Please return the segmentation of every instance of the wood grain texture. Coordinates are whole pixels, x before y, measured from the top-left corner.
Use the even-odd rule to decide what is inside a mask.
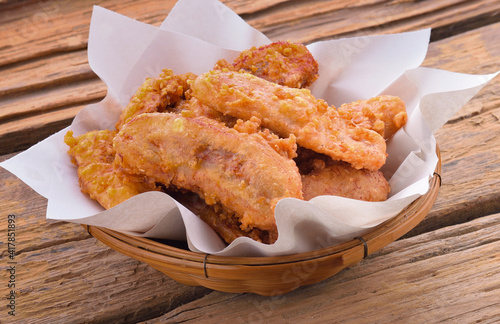
[[[2,69],[2,73],[9,77],[0,79],[0,97],[4,98],[8,98],[16,95],[21,96],[50,87],[56,87],[61,85],[89,79],[96,79],[97,77],[88,64],[87,51],[73,51],[75,52],[63,53],[58,55],[54,55],[38,60],[27,61],[22,64],[15,64],[7,66]]]
[[[333,37],[366,34],[396,32],[430,27],[448,30],[440,32],[449,36],[488,24],[499,21],[498,11],[500,4],[486,0],[465,1],[461,0],[413,1],[384,1],[380,0],[348,1],[282,1],[278,0],[270,1],[237,1],[225,0],[225,4],[240,15],[254,27],[260,30],[273,39],[291,39],[307,43],[316,40]],[[67,0],[21,2],[17,5],[4,7],[0,16],[0,36],[6,43],[0,46],[0,66],[57,52],[86,48],[92,6],[86,1],[72,1],[70,6]],[[118,3],[112,0],[93,1],[93,3],[127,16],[154,25],[159,25],[174,5],[176,0],[163,1],[159,0],[149,1],[147,5],[128,0]],[[31,51],[23,51],[29,43]],[[463,21],[472,21],[467,24]]]
[[[260,30],[274,40],[289,39],[306,43],[334,38],[364,35],[394,33],[431,27],[433,28],[433,40],[445,38],[475,28],[499,21],[498,4],[493,5],[488,0],[470,1],[452,1],[448,0],[428,1],[381,1],[375,0],[353,1],[317,1],[296,1],[272,8],[260,15],[253,15],[243,16],[251,25]]]
[[[158,323],[195,323],[203,318],[215,323],[227,321],[229,313],[235,323],[287,322],[356,323],[435,323],[439,322],[468,323],[479,321],[483,323],[493,323],[500,317],[500,302],[498,298],[500,279],[500,239],[497,234],[500,229],[500,213],[463,224],[454,226],[393,243],[362,262],[321,283],[301,288],[286,295],[267,297],[252,295],[227,294],[215,292],[176,309],[158,318],[144,322],[149,324]]]
[[[86,323],[135,322],[150,318],[153,314],[160,315],[182,304],[198,298],[210,291],[204,287],[188,287],[177,283],[147,265],[131,259],[108,248],[93,238],[69,242],[29,252],[21,253],[16,259],[17,303],[18,307],[15,323],[67,323],[69,318],[72,323]],[[7,282],[7,266],[0,266],[0,282]],[[23,240],[23,233],[19,232],[18,240]]]
[[[100,100],[103,96],[103,91],[96,97],[93,79],[97,80],[86,62],[86,50],[92,7],[85,1],[72,1],[70,6],[66,0],[28,1],[4,4],[0,12],[0,72],[9,76],[0,80],[0,123],[14,122],[29,118],[34,115],[42,117],[49,112],[55,117],[54,110],[70,110],[73,116],[78,111],[73,108],[89,103],[89,98]],[[499,20],[500,3],[485,0],[467,1],[451,0],[427,1],[395,1],[389,2],[377,0],[353,1],[293,1],[277,0],[271,1],[225,0],[225,4],[243,17],[249,24],[265,33],[273,40],[289,39],[306,43],[318,40],[352,36],[392,33],[431,27],[435,36],[438,32],[443,35],[434,39],[452,35]],[[132,1],[123,1],[118,4],[112,0],[94,2],[94,3],[134,19],[158,26],[174,5],[176,1],[148,1],[148,6]],[[19,141],[8,141],[6,133],[0,133],[0,143],[16,143],[8,146],[0,145],[0,154],[26,149],[46,136],[68,125],[67,113],[62,113],[60,121],[51,120],[43,126],[33,124],[34,134]],[[47,97],[47,105],[34,105],[30,98]],[[63,96],[71,96],[73,100],[61,108],[61,101],[67,100]],[[22,134],[26,129],[21,128],[14,134]],[[58,90],[63,84],[67,93]],[[12,123],[9,130],[17,124]],[[28,120],[18,125],[27,124]],[[28,100],[24,101],[25,94]]]
[[[0,132],[0,149],[2,153],[19,151],[22,148],[28,148],[58,131],[70,125],[73,119],[79,111],[86,106],[77,106],[60,110],[55,110],[39,115],[34,115],[17,120],[11,120],[1,125]]]
[[[2,44],[0,54],[0,66],[31,60],[58,53],[86,49],[90,22],[93,5],[98,5],[140,21],[157,25],[163,20],[175,3],[174,0],[160,1],[162,0],[148,1],[148,5],[129,0],[118,2],[110,0],[88,2],[88,1],[51,0],[47,1],[31,1],[7,7],[0,14],[0,37]]]
[[[87,239],[90,237],[79,225],[65,222],[49,221],[45,219],[47,200],[38,194],[28,186],[22,182],[16,177],[4,169],[0,167],[0,209],[2,212],[0,220],[0,241],[3,241],[7,236],[7,215],[11,214],[16,215],[16,230],[18,233],[18,237],[16,249],[17,254],[34,251],[72,241],[79,241]],[[2,248],[1,256],[5,257],[7,251]],[[0,158],[1,161],[13,155],[7,155]]]

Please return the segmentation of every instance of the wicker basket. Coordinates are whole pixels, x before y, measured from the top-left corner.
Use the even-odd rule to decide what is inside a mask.
[[[344,243],[310,252],[280,257],[225,257],[196,253],[183,248],[149,239],[131,236],[104,228],[84,225],[88,232],[96,238],[113,249],[130,257],[146,263],[175,280],[186,285],[207,287],[219,291],[237,293],[249,292],[269,296],[283,294],[304,285],[315,283],[330,277],[347,267],[356,264],[368,255],[396,240],[416,226],[429,212],[437,197],[441,181],[440,177],[441,165],[439,150],[437,150],[439,161],[427,193],[416,200],[395,217],[383,223],[362,237],[358,237]]]

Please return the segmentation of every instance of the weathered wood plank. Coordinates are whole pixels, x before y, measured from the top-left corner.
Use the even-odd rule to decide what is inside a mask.
[[[333,38],[366,35],[394,33],[432,27],[434,40],[440,39],[454,35],[499,21],[498,11],[500,3],[494,4],[487,0],[469,1],[452,1],[448,0],[428,1],[396,1],[390,2],[382,1],[366,0],[364,1],[313,1],[314,5],[309,1],[293,2],[286,6],[279,6],[255,16],[243,16],[251,25],[260,30],[274,40],[289,39],[305,43]]]
[[[39,91],[30,92],[22,96],[16,96],[8,97],[0,101],[0,122],[4,122],[13,120],[17,120],[34,115],[58,109],[69,108],[85,103],[98,101],[106,95],[107,91],[105,84],[98,79],[91,79],[73,83],[69,85],[64,84]],[[81,95],[84,90],[84,96]]]
[[[241,16],[245,14],[255,14],[261,11],[264,11],[281,4],[286,4],[294,1],[292,0],[264,0],[266,1],[260,0],[221,0],[222,4],[223,3]]]
[[[86,50],[76,51],[47,57],[42,60],[27,61],[22,64],[8,66],[2,69],[2,74],[8,75],[8,78],[0,78],[0,98],[9,97],[16,94],[27,94],[40,89],[57,86],[89,79],[96,79],[97,77],[88,64],[87,54]]]
[[[476,117],[466,119],[461,122],[447,125],[435,135],[440,146],[443,159],[442,172],[442,186],[437,201],[429,214],[409,235],[425,232],[448,225],[466,221],[500,211],[500,194],[497,190],[500,186],[500,150],[498,144],[500,140],[500,123],[497,116],[500,112],[500,108],[482,113]],[[467,143],[478,143],[473,148]]]
[[[447,321],[457,323],[470,323],[478,321],[491,324],[500,317],[500,302],[498,295],[500,280],[500,239],[497,234],[500,229],[500,213],[467,223],[439,230],[393,243],[362,262],[321,283],[301,288],[283,296],[265,297],[254,295],[228,294],[215,292],[176,309],[158,318],[143,322],[148,324],[170,322],[194,323],[206,318],[215,323],[227,321],[229,315],[234,323],[292,321],[296,322],[347,323],[423,323]]]
[[[2,42],[0,46],[0,66],[28,60],[55,53],[85,49],[87,45],[88,33],[93,4],[99,5],[114,11],[147,23],[159,24],[168,13],[174,4],[174,0],[163,1],[159,0],[149,1],[147,5],[130,0],[118,2],[112,0],[96,1],[92,3],[85,1],[71,1],[70,6],[67,0],[51,0],[31,2],[15,6],[10,10],[5,9],[0,14],[0,38]]]
[[[17,236],[18,236],[16,251],[19,254],[44,248],[72,241],[80,241],[90,237],[88,233],[79,225],[70,223],[51,221],[45,219],[47,200],[38,194],[16,177],[4,169],[0,167],[0,209],[2,212],[0,222],[0,242],[7,238],[7,215],[15,215]],[[0,156],[0,162],[14,155]],[[7,250],[1,250],[1,256],[5,257]]]
[[[53,111],[5,123],[0,127],[0,148],[1,154],[23,150],[28,148],[47,137],[71,124],[72,120],[76,115],[85,106],[77,106],[75,107]]]
[[[98,79],[89,79],[62,85],[34,91],[22,96],[9,96],[0,99],[0,122],[2,126],[0,130],[0,155],[25,149],[63,128],[69,125],[74,117],[85,105],[100,101],[108,92],[103,82]]]
[[[14,323],[34,322],[39,323],[90,323],[109,323],[113,322],[132,323],[160,315],[180,305],[205,295],[209,290],[202,287],[190,287],[179,284],[145,264],[122,255],[110,249],[93,238],[70,242],[30,252],[22,253],[16,257],[16,314]],[[8,282],[8,267],[2,262],[0,269],[0,279],[2,283]],[[20,243],[23,239],[23,231],[15,237]]]
[[[340,2],[328,1],[234,1],[226,0],[225,4],[248,21],[251,25],[265,33],[273,39],[290,39],[307,43],[312,41],[342,36],[351,36],[363,34],[388,33],[432,27],[438,31],[442,38],[498,21],[498,10],[500,5],[486,0],[468,1],[452,0],[443,0],[428,2],[414,1],[394,2],[389,4],[385,1],[344,1]],[[58,52],[86,48],[86,44],[92,7],[85,1],[73,1],[71,6],[67,6],[65,0],[54,0],[41,2],[27,2],[21,10],[17,6],[10,10],[7,6],[0,16],[0,38],[7,42],[0,46],[0,66]],[[176,1],[148,1],[148,6],[131,1],[123,1],[118,5],[112,0],[94,2],[94,3],[147,23],[158,25],[163,20]]]

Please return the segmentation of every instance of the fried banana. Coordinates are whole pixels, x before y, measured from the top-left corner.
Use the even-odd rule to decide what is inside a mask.
[[[149,78],[141,85],[120,115],[115,127],[118,130],[135,116],[143,113],[164,112],[168,106],[173,106],[182,100],[186,98],[186,94],[189,89],[189,80],[194,80],[197,75],[190,73],[175,75],[171,69],[164,69],[158,77],[154,78]]]
[[[187,118],[173,113],[140,114],[124,126],[114,139],[114,146],[117,152],[116,161],[127,173],[143,175],[165,185],[184,189],[197,193],[210,205],[218,203],[230,212],[234,212],[241,223],[241,229],[256,228],[266,231],[275,231],[274,207],[281,198],[290,197],[302,199],[302,186],[299,172],[293,160],[284,157],[271,148],[260,135],[240,133],[206,117]]]
[[[294,88],[303,88],[311,86],[318,77],[318,64],[305,45],[288,41],[281,41],[258,47],[253,47],[247,50],[241,52],[239,56],[235,59],[232,65],[221,59],[216,65],[215,69],[228,69],[234,71],[244,71],[271,82]]]
[[[92,163],[78,168],[78,174],[81,191],[88,194],[91,198],[97,201],[100,205],[106,209],[111,208],[128,199],[140,193],[159,190],[155,183],[146,177],[142,176],[129,175],[115,168],[113,164],[103,163]]]
[[[144,177],[128,175],[122,172],[114,167],[115,151],[113,147],[113,139],[117,132],[108,130],[94,130],[76,137],[74,137],[72,131],[68,131],[65,136],[65,142],[69,147],[68,153],[73,161],[77,166],[77,170],[80,188],[82,192],[87,194],[93,199],[99,202],[104,208],[108,209],[128,199],[137,194],[148,191],[159,190],[155,183]]]
[[[390,138],[401,128],[406,124],[408,117],[406,111],[405,103],[398,97],[386,95],[383,95],[365,100],[361,100],[341,105],[337,110],[342,117],[350,120],[356,125],[374,130],[386,139]]]
[[[240,237],[248,237],[258,242],[266,244],[273,244],[277,239],[278,234],[276,230],[267,231],[263,231],[257,228],[248,228],[245,230],[241,230],[241,224],[235,213],[230,213],[219,204],[209,205],[195,193],[175,190],[168,190],[167,193],[199,217],[213,229],[225,242],[229,244],[237,238]]]
[[[113,147],[113,139],[117,132],[109,130],[96,130],[85,133],[79,136],[75,137],[73,131],[69,131],[65,134],[64,141],[69,147],[68,153],[70,156],[73,163],[80,167],[95,163],[112,163],[115,156],[115,151]]]
[[[292,133],[296,138],[297,144],[328,156],[335,160],[340,160],[348,162],[356,169],[365,168],[371,170],[378,170],[386,161],[386,145],[382,136],[370,129],[359,127],[341,116],[334,107],[329,107],[325,101],[315,98],[308,89],[296,89],[283,86],[270,82],[247,73],[216,71],[212,71],[198,77],[191,85],[192,95],[201,102],[221,112],[241,119],[248,120],[253,116],[259,118],[264,126],[282,137],[289,137]]]
[[[308,174],[302,175],[303,193],[304,200],[309,200],[317,196],[324,195],[331,195],[367,201],[386,201],[391,188],[381,172],[377,170],[373,171],[365,169],[356,170],[346,163],[340,162],[330,165],[326,165],[317,159],[315,169]]]

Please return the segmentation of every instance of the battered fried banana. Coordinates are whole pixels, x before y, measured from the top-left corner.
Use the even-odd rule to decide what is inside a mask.
[[[377,132],[386,139],[390,138],[401,128],[406,124],[408,117],[406,111],[405,103],[398,97],[386,95],[383,95],[365,100],[361,100],[341,105],[337,110],[342,117],[350,120],[359,126],[371,129]]]
[[[160,190],[155,183],[146,177],[129,175],[114,167],[113,164],[103,163],[92,163],[78,168],[78,174],[81,191],[88,194],[91,198],[97,201],[100,205],[106,209],[111,208],[140,193],[151,191],[156,191]]]
[[[76,137],[74,137],[73,131],[69,131],[65,134],[64,141],[69,147],[68,154],[70,155],[72,162],[78,166],[84,166],[95,163],[112,163],[115,156],[115,151],[113,148],[113,139],[117,132],[109,130],[94,130]]]
[[[113,139],[117,132],[108,130],[94,130],[74,138],[72,131],[68,131],[65,136],[65,143],[70,147],[68,152],[73,162],[78,166],[77,170],[80,188],[82,192],[87,194],[93,199],[99,202],[101,206],[108,209],[140,193],[155,190],[159,190],[155,183],[144,177],[128,175],[115,168],[113,163],[115,158],[115,151],[113,147]]]
[[[297,147],[295,135],[291,134],[289,138],[281,138],[266,128],[262,128],[260,119],[254,116],[248,120],[244,121],[240,119],[237,120],[233,128],[240,132],[250,134],[257,134],[263,137],[274,150],[287,158],[292,159],[297,156]]]
[[[315,98],[308,89],[296,89],[278,85],[247,73],[216,71],[212,71],[198,77],[191,86],[192,94],[201,102],[222,113],[246,120],[254,116],[260,119],[263,125],[282,137],[289,137],[292,133],[296,138],[297,144],[329,156],[335,160],[342,160],[347,162],[357,169],[365,168],[371,170],[378,170],[386,161],[386,145],[383,137],[370,129],[359,127],[341,116],[334,107],[329,107],[325,101]]]
[[[311,86],[318,77],[318,64],[305,45],[288,41],[279,41],[273,43],[256,48],[256,47],[243,51],[234,61],[232,65],[221,59],[216,65],[215,69],[228,69],[234,71],[244,71],[271,82],[294,88],[303,88]]]
[[[218,203],[230,212],[234,212],[240,220],[242,230],[257,228],[264,231],[277,231],[274,216],[274,207],[279,200],[288,197],[302,199],[302,186],[299,172],[293,160],[284,157],[271,148],[260,135],[240,133],[206,117],[187,118],[173,113],[152,113],[137,116],[124,126],[114,139],[114,147],[117,153],[116,161],[127,173],[145,176],[167,186],[173,186],[197,193],[210,205]]]
[[[184,100],[178,103],[170,112],[180,114],[185,117],[198,117],[203,116],[211,119],[216,120],[224,124],[229,127],[233,127],[238,119],[229,115],[225,115],[222,113],[202,103],[194,97],[192,97],[188,100]]]
[[[275,230],[269,231],[265,231],[255,228],[248,228],[245,230],[241,230],[241,224],[238,218],[234,213],[230,213],[219,204],[209,205],[196,194],[188,192],[168,190],[167,193],[199,217],[213,229],[225,242],[229,244],[237,238],[240,237],[248,237],[258,242],[266,244],[272,244],[277,240],[278,234]]]
[[[168,106],[173,106],[185,98],[189,89],[189,80],[194,80],[197,75],[190,73],[175,75],[172,70],[164,69],[158,77],[154,78],[149,78],[141,85],[124,110],[123,110],[115,127],[118,130],[135,116],[143,113],[164,112]]]
[[[326,165],[320,160],[315,160],[316,164],[314,170],[307,174],[302,175],[303,193],[304,200],[309,200],[317,196],[324,195],[329,195],[368,201],[386,201],[391,188],[381,172],[377,170],[373,171],[365,169],[358,170],[343,162],[338,162],[330,165]]]

